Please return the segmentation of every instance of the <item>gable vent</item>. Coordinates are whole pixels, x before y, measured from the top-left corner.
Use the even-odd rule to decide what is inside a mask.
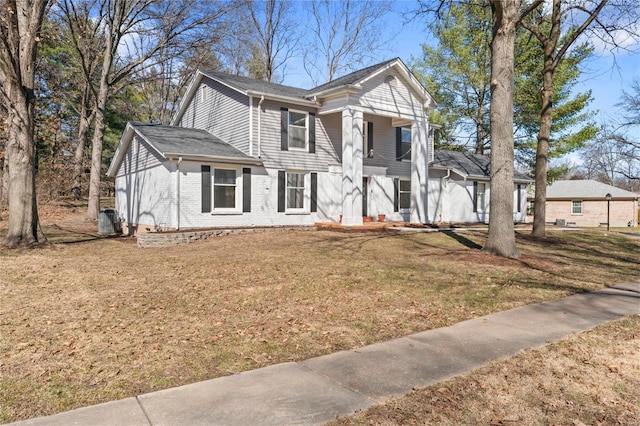
[[[397,85],[397,78],[393,75],[389,74],[391,75],[387,75],[384,79],[384,82],[392,87],[396,87]]]

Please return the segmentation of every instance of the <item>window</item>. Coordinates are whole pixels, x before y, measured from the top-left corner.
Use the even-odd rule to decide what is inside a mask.
[[[236,170],[220,169],[215,169],[214,172],[214,209],[235,208],[236,200]]]
[[[399,208],[408,210],[410,209],[411,189],[411,181],[405,181],[401,180],[399,183]]]
[[[582,200],[572,200],[572,209],[571,213],[575,215],[581,215],[582,213]]]
[[[203,84],[200,88],[200,100],[201,102],[205,102],[206,101],[207,93],[207,86]]]
[[[286,203],[287,209],[304,209],[304,188],[305,174],[301,173],[287,173],[286,190],[286,196],[287,200]]]
[[[368,156],[369,152],[368,145],[369,145],[368,140],[368,122],[364,120],[363,125],[362,140],[363,158],[369,157]]]
[[[486,183],[474,182],[474,212],[485,211],[485,199]]]
[[[277,212],[297,214],[305,214],[318,211],[318,174],[314,172],[307,173],[301,172],[288,172],[284,170],[278,170],[278,185]]]
[[[288,144],[289,148],[307,149],[307,114],[293,111],[289,111],[288,136],[289,134]]]
[[[396,153],[398,161],[411,161],[411,129],[403,127],[401,128],[397,128],[396,135]]]

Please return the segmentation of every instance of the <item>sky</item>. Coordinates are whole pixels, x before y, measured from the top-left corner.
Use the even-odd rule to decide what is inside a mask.
[[[614,55],[596,46],[596,53],[588,62],[578,83],[574,89],[576,93],[592,90],[593,101],[589,107],[593,114],[594,120],[598,123],[606,122],[620,114],[620,108],[615,105],[620,101],[623,90],[627,90],[633,79],[640,79],[640,53],[618,52]],[[399,56],[405,63],[409,64],[413,58],[420,58],[422,52],[421,45],[425,43],[434,43],[427,32],[424,20],[417,20],[407,23],[401,13],[415,5],[414,1],[395,1],[393,5],[393,12],[380,27],[382,37],[389,40],[386,49],[376,52],[377,60],[371,63],[379,62]],[[312,86],[302,67],[293,65],[288,71],[284,84],[308,88]]]

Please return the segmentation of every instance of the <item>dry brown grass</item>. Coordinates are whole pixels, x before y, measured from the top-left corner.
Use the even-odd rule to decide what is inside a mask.
[[[538,350],[529,350],[511,358],[494,362],[469,374],[422,389],[350,417],[331,422],[331,426],[359,425],[481,425],[640,425],[640,316],[635,316],[601,326],[589,331],[574,335]]]
[[[49,223],[45,230],[57,244],[36,250],[0,250],[0,354],[0,421],[15,421],[238,372],[284,361],[298,360],[453,323],[493,312],[635,279],[639,276],[640,240],[599,232],[557,234],[543,241],[520,235],[521,260],[496,259],[472,248],[484,242],[485,234],[478,232],[459,234],[346,234],[331,232],[276,232],[230,236],[171,248],[139,249],[132,238],[96,239],[90,228]]]

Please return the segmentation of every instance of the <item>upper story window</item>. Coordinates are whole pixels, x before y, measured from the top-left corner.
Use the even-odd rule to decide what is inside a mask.
[[[407,160],[407,161],[411,160],[411,129],[403,127],[401,130],[401,142],[400,140],[401,148],[401,154],[400,159],[403,160]]]
[[[582,200],[572,200],[572,209],[571,214],[577,215],[581,215],[582,213]]]
[[[281,150],[286,151],[290,149],[297,151],[306,151],[310,153],[315,153],[316,137],[316,125],[315,114],[310,112],[290,110],[285,107],[281,107]]]
[[[288,144],[289,148],[302,149],[307,150],[308,134],[307,129],[308,117],[307,113],[293,111],[289,111],[288,130]]]

